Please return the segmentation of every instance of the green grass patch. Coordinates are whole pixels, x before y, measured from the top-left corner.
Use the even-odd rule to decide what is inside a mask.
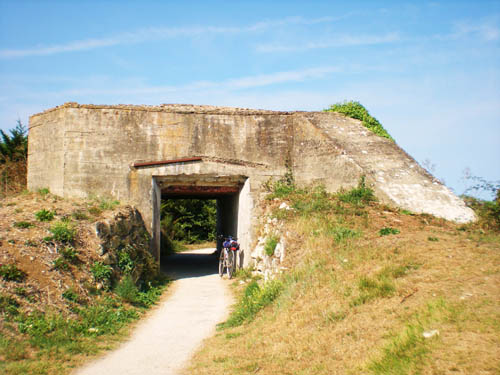
[[[26,273],[18,268],[16,265],[12,264],[0,264],[0,275],[4,280],[9,281],[14,281],[19,282],[25,279],[26,275]]]
[[[371,202],[376,201],[376,198],[372,189],[366,186],[366,181],[365,176],[361,176],[357,187],[352,189],[348,191],[340,191],[337,195],[340,201],[351,204],[359,206],[363,206]]]
[[[366,365],[371,374],[378,375],[394,374],[402,375],[419,373],[421,369],[425,366],[425,358],[440,340],[438,335],[428,338],[423,335],[425,331],[433,330],[444,322],[451,320],[457,319],[461,313],[461,309],[457,306],[453,306],[444,300],[431,301],[423,310],[410,317],[401,332],[397,333],[392,333],[386,345],[382,348],[381,353],[378,357],[372,360]]]
[[[35,216],[38,221],[44,222],[48,222],[53,220],[54,218],[55,212],[49,210],[43,209],[36,212],[35,211]]]
[[[283,289],[283,283],[277,280],[271,280],[261,286],[260,287],[257,281],[253,281],[248,284],[242,296],[237,303],[236,307],[227,321],[217,326],[220,328],[224,328],[240,326],[245,322],[249,322],[253,320],[259,311],[270,304],[279,296]]]
[[[279,241],[279,237],[277,235],[273,234],[267,238],[265,243],[264,248],[265,253],[269,256],[273,256],[274,254],[274,252]]]
[[[35,225],[29,222],[24,221],[14,222],[14,227],[19,228],[26,229],[34,226]]]
[[[52,239],[59,242],[66,243],[72,242],[75,238],[76,230],[72,224],[68,222],[61,221],[53,224],[49,230],[52,234]]]
[[[379,235],[382,236],[391,235],[395,235],[400,233],[400,230],[395,228],[389,227],[385,227],[379,230]]]

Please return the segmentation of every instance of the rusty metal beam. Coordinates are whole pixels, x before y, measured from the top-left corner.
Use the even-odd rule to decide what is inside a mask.
[[[144,167],[160,165],[165,165],[179,163],[185,162],[202,161],[202,157],[193,157],[189,158],[185,158],[169,160],[161,161],[140,162],[136,163],[133,164],[133,167],[137,168]]]
[[[161,189],[162,195],[198,196],[203,196],[207,195],[209,196],[216,195],[233,194],[239,192],[239,186],[197,186],[175,185],[171,185]]]

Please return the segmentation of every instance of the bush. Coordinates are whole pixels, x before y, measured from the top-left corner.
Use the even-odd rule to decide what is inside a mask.
[[[366,186],[366,181],[365,176],[361,176],[357,187],[350,190],[346,192],[342,192],[338,193],[339,199],[343,202],[354,204],[360,206],[376,200],[376,198],[372,189]]]
[[[48,222],[53,220],[55,213],[49,210],[43,209],[41,210],[40,210],[35,213],[35,218],[36,216],[37,220],[44,222]]]
[[[52,238],[53,240],[65,243],[71,242],[75,239],[76,232],[75,228],[70,223],[66,222],[57,222],[48,230],[53,234]]]
[[[333,105],[325,111],[330,112],[336,112],[344,114],[352,118],[360,120],[364,126],[379,136],[384,137],[392,141],[395,141],[388,133],[377,119],[371,116],[365,107],[356,101],[346,101],[342,103],[337,103]]]
[[[131,259],[130,254],[127,250],[127,248],[123,249],[118,252],[118,266],[120,270],[126,274],[130,274],[134,268],[135,266],[134,261]]]
[[[23,280],[26,276],[26,273],[18,268],[17,267],[16,265],[12,264],[0,264],[0,275],[4,280],[9,281],[14,281],[19,282]]]

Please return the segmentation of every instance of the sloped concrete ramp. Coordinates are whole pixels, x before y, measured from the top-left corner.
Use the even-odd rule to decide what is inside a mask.
[[[113,374],[128,375],[175,375],[185,365],[204,338],[214,333],[216,324],[226,319],[229,307],[232,302],[228,287],[228,281],[221,279],[217,273],[217,259],[212,254],[215,249],[202,249],[174,255],[168,259],[165,271],[176,279],[170,293],[150,315],[136,327],[130,340],[114,351],[76,371],[74,375],[109,375]]]

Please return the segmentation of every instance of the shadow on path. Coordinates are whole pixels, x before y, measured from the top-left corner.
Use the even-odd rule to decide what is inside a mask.
[[[172,255],[161,260],[161,270],[173,279],[176,280],[188,278],[193,278],[216,274],[218,273],[218,257],[215,251],[215,248],[209,248],[205,249],[198,249]]]

